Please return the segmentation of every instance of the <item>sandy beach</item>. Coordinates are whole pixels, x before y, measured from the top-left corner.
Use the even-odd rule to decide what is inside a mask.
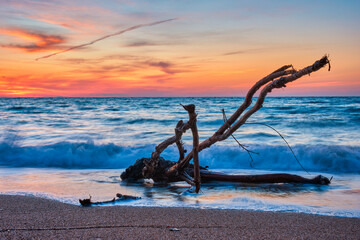
[[[75,239],[204,239],[358,239],[360,235],[360,219],[322,216],[297,213],[285,213],[263,212],[231,210],[212,210],[181,208],[122,207],[118,206],[104,207],[84,207],[66,204],[41,198],[18,196],[0,195],[0,239]]]

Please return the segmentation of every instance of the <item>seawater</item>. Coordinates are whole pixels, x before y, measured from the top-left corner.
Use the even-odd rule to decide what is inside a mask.
[[[94,200],[104,200],[113,198],[117,192],[142,196],[141,200],[118,204],[149,206],[169,206],[277,211],[292,211],[339,216],[360,217],[360,97],[268,97],[260,110],[249,119],[247,123],[263,123],[275,128],[286,138],[300,162],[310,174],[304,172],[280,136],[271,129],[263,125],[251,124],[243,125],[234,135],[239,141],[256,154],[252,154],[253,162],[251,168],[249,155],[231,138],[199,153],[200,164],[215,170],[221,170],[231,174],[248,174],[282,172],[294,173],[311,177],[317,174],[334,177],[330,186],[324,186],[285,184],[255,185],[218,183],[204,184],[200,194],[191,193],[187,184],[181,182],[167,185],[158,185],[149,181],[133,184],[121,182],[119,176],[122,171],[140,157],[149,157],[157,144],[174,134],[174,128],[179,119],[187,121],[187,113],[180,104],[195,104],[198,115],[198,125],[200,141],[210,137],[223,123],[222,109],[230,116],[245,99],[240,97],[206,97],[202,98],[0,98],[0,192],[4,194],[17,194],[43,196],[61,201],[77,204],[77,199],[92,195]],[[161,155],[170,160],[178,160],[177,148],[172,146]],[[184,135],[185,147],[191,151],[192,140],[190,131]]]

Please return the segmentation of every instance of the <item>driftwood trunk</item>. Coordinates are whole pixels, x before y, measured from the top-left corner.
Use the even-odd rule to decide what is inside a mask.
[[[218,181],[227,182],[250,183],[302,183],[317,184],[326,185],[330,183],[329,179],[321,175],[319,175],[313,178],[305,178],[297,175],[282,173],[272,174],[250,175],[232,175],[226,174],[219,172],[211,171],[200,166],[199,171],[201,178],[201,182]],[[145,166],[145,162],[150,160],[146,158],[142,158],[137,160],[134,164],[127,168],[121,175],[122,180],[129,181],[133,182],[143,178],[141,171]],[[194,176],[194,165],[191,164],[185,169],[182,175],[175,175],[173,178],[169,178],[165,181],[170,182],[187,181],[187,182],[191,181]],[[157,172],[160,174],[159,178],[154,178],[159,182],[162,178],[162,174],[168,169],[176,165],[177,162],[166,160],[160,157],[159,162],[159,168],[164,170]]]
[[[165,140],[155,147],[155,151],[151,154],[151,158],[147,159],[145,158],[137,160],[135,164],[129,167],[121,176],[122,179],[130,181],[145,178],[150,178],[157,182],[164,182],[185,181],[194,186],[197,193],[200,189],[200,182],[209,181],[222,181],[235,182],[258,183],[282,183],[286,182],[297,183],[329,184],[330,180],[320,175],[312,179],[308,179],[297,175],[283,174],[247,175],[228,175],[207,170],[199,165],[198,153],[204,149],[209,147],[217,142],[225,140],[230,136],[238,129],[245,124],[248,118],[262,107],[266,97],[273,89],[286,87],[287,84],[313,72],[317,71],[327,65],[330,65],[328,57],[325,56],[313,64],[300,70],[295,70],[292,65],[286,65],[276,70],[256,83],[248,92],[244,101],[239,107],[212,136],[200,143],[196,124],[197,118],[195,111],[195,105],[191,105],[183,106],[189,116],[189,120],[184,123],[181,119],[177,124],[175,130],[175,135]],[[160,157],[161,154],[166,148],[175,143],[179,151],[179,159],[177,162],[167,161]],[[191,128],[193,139],[193,149],[187,155],[181,139],[183,134]],[[255,104],[250,108],[253,96],[261,88],[262,88]],[[189,163],[193,159],[194,164]]]

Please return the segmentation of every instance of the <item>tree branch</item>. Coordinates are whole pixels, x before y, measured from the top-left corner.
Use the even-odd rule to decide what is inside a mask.
[[[286,87],[286,84],[295,80],[303,76],[311,73],[320,69],[330,62],[327,57],[328,56],[324,56],[323,58],[315,62],[314,64],[307,67],[296,72],[291,75],[286,77],[282,77],[270,83],[263,88],[254,106],[250,109],[231,127],[221,136],[219,136],[218,142],[226,139],[241,126],[244,124],[249,117],[261,108],[267,94],[271,92],[275,88],[279,88]]]
[[[175,135],[165,140],[155,147],[155,151],[151,154],[151,157],[149,161],[145,161],[145,166],[142,171],[143,176],[146,178],[151,178],[157,166],[160,155],[167,147],[175,143],[177,143],[180,155],[179,160],[184,158],[185,149],[183,149],[183,147],[181,143],[181,140],[182,134],[186,132],[190,127],[190,126],[189,122],[185,123],[184,124],[182,120],[180,120],[177,125],[175,129]]]
[[[182,129],[184,124],[182,120],[180,120],[177,125],[175,129],[176,142],[175,142],[177,146],[179,153],[179,160],[177,161],[182,161],[180,160],[184,159],[186,150],[184,149],[183,142],[182,143],[181,138],[183,133]]]
[[[197,118],[196,120],[197,115],[195,112],[195,105],[192,104],[190,105],[183,106],[186,111],[187,109],[189,116],[189,124],[192,132],[193,138],[193,152],[194,172],[194,176],[195,192],[198,193],[200,189],[200,170],[198,154],[199,138],[197,127]],[[179,161],[180,162],[183,160]]]
[[[294,66],[291,65],[286,65],[276,70],[272,73],[260,80],[249,90],[243,103],[229,119],[217,130],[213,136],[214,137],[215,137],[224,133],[223,132],[231,126],[243,112],[243,111],[251,105],[253,95],[264,85],[277,78],[291,74],[293,74],[296,72],[294,69],[285,71],[289,68]]]
[[[214,135],[200,143],[198,150],[199,152],[208,147],[219,141],[223,141],[233,134],[238,128],[244,124],[249,117],[261,108],[267,94],[271,92],[275,88],[280,88],[285,87],[287,83],[294,81],[299,78],[303,76],[311,73],[316,71],[329,64],[329,60],[327,56],[325,56],[313,64],[309,66],[298,71],[292,70],[284,71],[280,71],[286,68],[292,67],[292,65],[287,65],[280,68],[256,83],[249,91],[246,97],[244,102],[237,110],[228,120],[227,122],[222,125]],[[167,175],[172,173],[170,172],[179,170],[184,169],[193,157],[195,152],[191,151],[178,165],[174,166],[167,171]],[[251,108],[238,120],[237,120],[244,110],[251,104],[253,96],[258,89],[262,86],[276,78],[276,77],[280,77],[267,85],[263,88],[259,96],[255,105]],[[288,74],[292,74],[289,76],[281,77]],[[228,128],[230,124],[234,124],[232,126]]]

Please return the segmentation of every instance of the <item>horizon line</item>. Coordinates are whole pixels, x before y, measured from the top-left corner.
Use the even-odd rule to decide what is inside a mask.
[[[5,99],[26,98],[242,98],[246,97],[246,95],[244,96],[37,96],[39,97],[33,96],[25,97],[21,96],[15,97],[0,96],[0,99]],[[320,95],[322,96],[311,95],[307,96],[301,95],[297,96],[266,96],[266,98],[270,98],[277,97],[281,98],[282,97],[312,97],[320,97],[318,98],[327,97],[360,97],[360,95]],[[252,98],[256,98],[259,96],[255,96]]]

